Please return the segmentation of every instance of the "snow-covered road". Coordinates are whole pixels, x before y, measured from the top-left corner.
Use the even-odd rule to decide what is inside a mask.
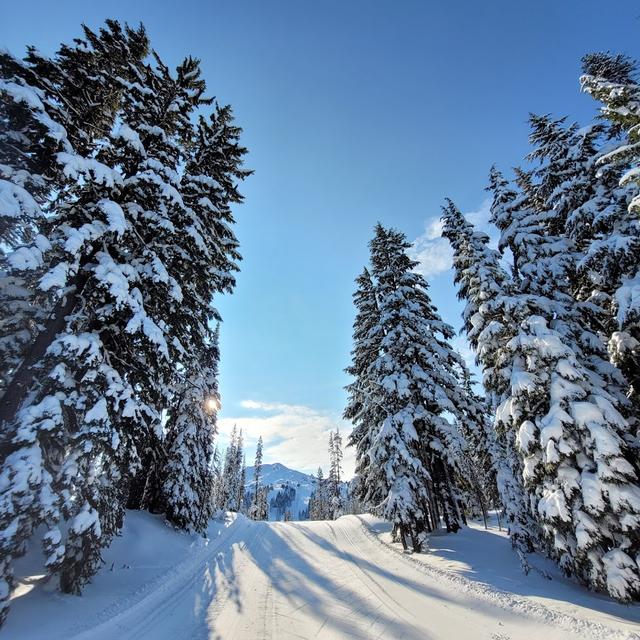
[[[408,557],[386,543],[388,525],[370,516],[348,516],[332,522],[255,523],[241,517],[210,525],[208,540],[171,531],[158,517],[131,512],[123,534],[109,550],[105,567],[81,597],[62,596],[43,583],[30,590],[33,580],[27,577],[20,588],[25,594],[15,598],[11,615],[0,639],[29,640],[46,637],[50,640],[217,640],[377,638],[388,640],[484,639],[501,640],[534,639],[555,640],[575,638],[594,640],[640,639],[640,608],[620,606],[555,576],[552,582],[538,575],[523,576],[503,534],[473,526],[456,535],[433,537],[429,554]],[[43,637],[42,618],[50,620]]]
[[[269,638],[275,640],[290,638],[373,638],[418,640],[464,638],[504,640],[522,638],[567,638],[566,630],[551,627],[541,620],[528,620],[464,593],[458,593],[448,584],[437,584],[403,556],[382,546],[365,533],[359,520],[354,517],[332,522],[279,523],[262,526],[259,535],[254,535],[238,553],[236,559],[238,567],[231,577],[222,577],[224,585],[216,602],[209,610],[207,619],[211,637],[225,639]]]

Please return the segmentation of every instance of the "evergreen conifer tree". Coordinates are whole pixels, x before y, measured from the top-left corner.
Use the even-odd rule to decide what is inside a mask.
[[[217,339],[205,354],[205,359],[191,375],[186,376],[176,402],[175,415],[171,416],[167,429],[168,434],[166,440],[167,458],[166,477],[163,489],[167,519],[180,528],[203,532],[211,515],[211,495],[214,478],[212,469],[214,440],[216,433],[216,411],[219,404],[218,385],[217,381],[219,352]]]
[[[98,567],[100,547],[107,543],[122,518],[116,507],[100,524],[96,518],[100,507],[117,500],[123,478],[101,469],[100,446],[93,451],[94,465],[83,475],[92,488],[84,496],[72,487],[83,474],[75,459],[65,459],[66,452],[78,453],[75,444],[83,421],[90,424],[97,440],[104,432],[103,406],[97,398],[104,397],[103,381],[110,385],[113,395],[122,398],[122,380],[105,361],[91,394],[77,393],[65,385],[61,394],[54,393],[61,383],[73,380],[58,359],[65,349],[72,350],[76,366],[76,379],[90,380],[101,360],[99,344],[77,329],[72,341],[64,336],[78,319],[79,298],[88,276],[79,269],[65,272],[53,267],[57,250],[53,229],[62,229],[67,253],[79,253],[87,235],[118,235],[118,208],[105,198],[85,214],[97,216],[94,225],[85,217],[77,227],[65,223],[61,207],[81,174],[85,190],[116,187],[120,182],[114,171],[93,157],[115,120],[121,84],[146,53],[148,44],[144,30],[123,29],[111,21],[98,35],[85,28],[85,40],[77,40],[73,46],[63,45],[52,60],[31,49],[23,65],[3,57],[3,75],[9,65],[12,75],[2,87],[14,102],[28,104],[31,113],[18,115],[18,126],[25,127],[19,143],[27,145],[34,161],[31,167],[6,164],[4,177],[22,189],[20,199],[31,207],[29,215],[36,213],[33,202],[47,209],[47,218],[34,215],[28,221],[21,215],[21,232],[9,231],[10,240],[23,242],[9,258],[8,282],[29,284],[29,294],[19,293],[32,321],[39,312],[42,320],[25,334],[23,326],[9,326],[9,333],[21,330],[28,341],[9,340],[10,354],[2,375],[3,383],[0,417],[4,442],[0,489],[0,523],[4,581],[11,586],[11,557],[20,554],[35,527],[43,523],[49,529],[43,540],[49,571],[61,569],[65,558],[74,558],[75,566],[67,579],[61,578],[62,589],[77,592],[80,584]],[[36,147],[31,145],[35,122],[41,126],[43,137]],[[62,516],[68,521],[67,540],[63,543],[58,523]],[[84,534],[87,540],[82,550],[74,549],[73,539]],[[110,448],[119,446],[116,435],[108,434]],[[39,280],[24,275],[24,270],[38,273]],[[31,190],[31,202],[23,196]],[[8,119],[16,122],[13,110]],[[76,493],[73,506],[68,500]]]
[[[356,315],[353,326],[353,348],[351,352],[352,362],[345,370],[354,380],[346,386],[348,397],[343,417],[354,425],[347,444],[356,448],[356,474],[362,480],[353,487],[354,497],[358,491],[362,491],[356,498],[365,504],[368,473],[369,469],[366,454],[370,447],[373,432],[372,425],[381,411],[377,405],[368,401],[374,388],[369,372],[378,355],[384,334],[377,331],[379,312],[375,287],[369,270],[365,267],[356,280],[356,290],[353,295],[354,304],[356,308]]]
[[[636,472],[629,463],[624,438],[630,427],[622,414],[624,401],[615,374],[603,357],[603,344],[575,305],[569,289],[572,242],[562,234],[565,224],[562,208],[548,208],[548,196],[557,191],[555,172],[561,169],[566,146],[552,130],[551,142],[559,144],[560,153],[536,147],[533,151],[549,161],[538,172],[518,175],[523,194],[510,206],[512,220],[509,231],[517,240],[513,262],[517,262],[515,289],[512,294],[516,335],[497,351],[505,371],[509,371],[510,384],[496,414],[497,421],[517,433],[517,445],[523,458],[523,478],[532,511],[540,521],[550,553],[567,573],[575,575],[594,588],[607,589],[616,599],[634,598],[640,584],[632,559],[637,552],[630,523],[637,519],[640,506]],[[534,122],[533,144],[539,144],[540,123]],[[621,496],[608,504],[605,496]]]
[[[584,291],[603,305],[609,313],[608,346],[612,360],[621,370],[631,385],[636,419],[640,419],[640,248],[640,224],[637,219],[640,208],[640,183],[638,167],[640,163],[640,87],[637,81],[637,64],[626,56],[607,53],[594,53],[583,57],[582,89],[602,103],[601,116],[609,125],[608,133],[609,141],[598,155],[592,181],[597,187],[594,196],[573,214],[569,231],[579,238],[584,255],[580,261],[578,273]]]
[[[266,520],[268,516],[268,510],[266,502],[266,493],[265,488],[261,484],[262,463],[263,455],[263,443],[261,435],[258,440],[254,465],[254,485],[249,515],[254,520]]]
[[[211,117],[192,122],[196,109],[210,104],[196,59],[187,58],[173,74],[156,54],[149,62],[145,29],[132,30],[110,21],[97,35],[85,28],[85,38],[48,59],[31,49],[23,64],[2,53],[2,116],[21,148],[3,146],[1,189],[14,203],[0,224],[4,245],[12,251],[0,268],[0,299],[15,312],[12,321],[0,316],[2,454],[0,476],[1,599],[11,590],[11,559],[22,552],[34,528],[45,525],[44,544],[49,571],[59,573],[62,590],[76,593],[99,566],[100,552],[121,526],[125,503],[157,510],[166,509],[164,467],[177,477],[187,458],[195,456],[199,477],[191,476],[189,515],[182,504],[169,503],[168,518],[200,530],[208,517],[210,488],[211,419],[194,440],[186,422],[199,419],[193,403],[186,409],[185,380],[212,389],[216,381],[211,369],[212,320],[219,318],[210,301],[215,292],[232,290],[239,257],[230,206],[242,200],[235,184],[249,173],[241,168],[243,153],[229,108],[216,106]],[[161,414],[170,408],[169,439],[165,442]]]
[[[514,337],[515,307],[512,303],[510,278],[501,266],[499,255],[489,247],[489,239],[486,234],[475,231],[453,202],[449,201],[443,211],[443,234],[451,243],[454,254],[453,265],[460,298],[464,300],[463,326],[483,373],[483,385],[487,393],[489,408],[492,413],[502,406],[510,390],[509,370],[504,368],[504,359],[500,352],[501,347]],[[512,544],[519,556],[526,572],[529,568],[525,555],[537,546],[539,538],[537,521],[530,510],[522,479],[523,464],[517,448],[515,431],[503,422],[495,420],[494,425],[495,435],[491,452],[496,471],[497,484],[504,507]],[[496,195],[492,212],[495,221],[511,214],[503,208],[512,200],[505,195],[508,185],[497,171],[492,170],[492,180],[500,189],[500,196]]]
[[[460,384],[465,365],[448,343],[454,331],[440,319],[427,294],[427,282],[413,270],[416,263],[405,253],[410,246],[402,234],[377,225],[371,245],[371,291],[362,307],[368,314],[356,318],[353,371],[357,373],[356,383],[351,387],[347,416],[354,416],[355,427],[352,439],[358,448],[358,473],[362,476],[363,500],[392,522],[404,545],[419,550],[424,542],[425,533],[438,527],[441,516],[448,530],[455,531],[461,524],[458,490],[454,485],[453,457],[447,452],[447,443],[457,436],[455,424],[446,419],[445,414],[462,417],[470,411]],[[358,321],[369,319],[366,334],[355,336],[363,327]],[[355,360],[365,352],[371,358]],[[361,347],[365,345],[373,348],[367,352]]]
[[[341,490],[342,460],[343,456],[342,449],[342,436],[337,428],[335,433],[331,432],[329,439],[330,469],[329,481],[331,493],[330,501],[331,517],[335,519],[342,515],[343,505]]]
[[[321,467],[319,467],[316,478],[316,487],[311,501],[310,512],[310,520],[323,520],[328,519],[328,509],[327,484]]]
[[[234,425],[231,434],[229,444],[225,452],[224,463],[222,473],[222,487],[220,508],[224,510],[235,510],[235,506],[237,502],[238,488],[238,434],[236,425]]]
[[[246,464],[245,455],[241,445],[239,450],[241,453],[240,459],[238,465],[238,474],[237,487],[238,487],[236,499],[236,508],[237,512],[241,513],[245,511],[245,500],[246,492],[245,488],[246,478]]]

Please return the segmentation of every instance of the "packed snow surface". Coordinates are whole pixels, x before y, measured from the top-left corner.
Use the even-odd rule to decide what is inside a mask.
[[[242,517],[228,516],[224,522],[212,521],[206,538],[175,532],[158,518],[145,513],[129,512],[123,533],[106,553],[104,566],[80,598],[59,594],[37,574],[37,554],[31,553],[22,561],[22,580],[12,602],[12,610],[0,637],[15,640],[207,639],[370,638],[425,640],[468,638],[493,640],[593,638],[610,640],[640,638],[640,606],[621,606],[602,596],[592,594],[558,575],[552,564],[533,557],[534,571],[524,576],[504,534],[474,525],[457,534],[431,536],[429,553],[407,555],[390,542],[389,525],[369,516],[347,516],[332,522],[252,522]]]

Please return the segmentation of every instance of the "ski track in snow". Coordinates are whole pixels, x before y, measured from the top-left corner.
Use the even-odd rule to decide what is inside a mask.
[[[375,532],[381,522],[370,517],[345,516],[336,521],[273,523],[254,523],[240,517],[220,530],[217,537],[202,545],[196,539],[182,560],[108,605],[85,615],[82,626],[69,621],[82,619],[82,599],[63,599],[58,624],[46,625],[47,640],[188,640],[269,640],[308,639],[335,640],[341,638],[408,640],[448,640],[471,637],[478,640],[556,640],[575,639],[640,640],[631,621],[610,627],[601,623],[602,615],[594,620],[569,615],[525,596],[507,592],[430,564],[430,554],[408,556],[383,540]],[[26,619],[27,603],[23,602],[21,626],[13,627],[12,640],[39,638],[37,622]],[[31,605],[31,617],[39,601],[35,598]],[[16,633],[18,627],[32,632]]]

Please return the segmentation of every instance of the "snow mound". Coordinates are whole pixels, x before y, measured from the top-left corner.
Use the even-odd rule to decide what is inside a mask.
[[[206,537],[179,532],[166,523],[162,517],[143,512],[131,511],[127,513],[122,533],[105,552],[103,567],[84,590],[81,597],[63,594],[57,591],[56,586],[44,578],[43,559],[38,549],[34,548],[18,563],[17,570],[19,585],[12,596],[9,616],[0,633],[0,639],[29,640],[104,640],[116,638],[125,630],[131,638],[136,625],[144,626],[154,610],[158,611],[174,600],[176,587],[194,580],[219,549],[225,550],[233,538],[251,525],[243,516],[228,513],[223,519],[210,521]],[[46,637],[43,633],[43,622],[46,626]]]

